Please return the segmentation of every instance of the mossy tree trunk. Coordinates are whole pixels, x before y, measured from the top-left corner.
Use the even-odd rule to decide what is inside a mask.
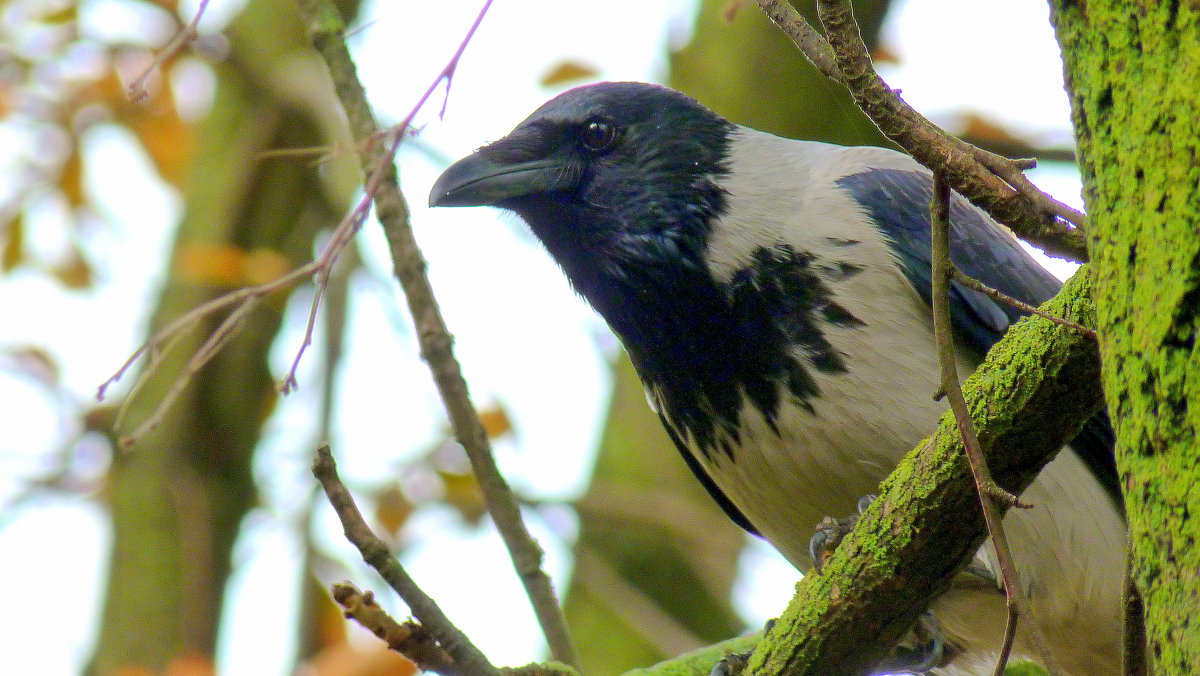
[[[1133,579],[1144,600],[1149,659],[1153,674],[1189,674],[1200,664],[1200,443],[1200,350],[1195,342],[1200,323],[1200,62],[1200,6],[1195,2],[1127,2],[1116,0],[1052,0],[1052,15],[1063,51],[1089,215],[1091,256],[1099,278],[1096,295],[1106,400],[1118,434],[1117,456],[1130,524]]]

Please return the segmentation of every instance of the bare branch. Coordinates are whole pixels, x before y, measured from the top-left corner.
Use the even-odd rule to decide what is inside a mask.
[[[435,637],[445,651],[459,667],[457,673],[486,676],[499,676],[499,671],[444,614],[437,605],[411,578],[383,541],[375,535],[366,522],[348,490],[339,478],[335,462],[327,444],[318,448],[312,469],[314,475],[321,484],[330,503],[334,508],[342,524],[346,538],[359,549],[362,556],[401,597],[424,627]]]
[[[1095,339],[1097,335],[1095,330],[1023,302],[984,284],[976,279],[965,274],[956,266],[951,263],[950,268],[951,277],[955,282],[984,294],[998,301],[1012,306],[1025,312],[1038,315],[1072,329],[1086,336]]]
[[[385,150],[373,145],[360,158],[369,178],[366,191],[375,196],[376,215],[384,227],[393,261],[393,271],[405,293],[416,328],[422,356],[429,365],[458,441],[464,446],[480,485],[489,513],[507,547],[555,659],[568,664],[576,663],[575,653],[562,612],[548,577],[541,569],[543,553],[522,522],[519,508],[510,488],[496,467],[487,435],[470,398],[461,369],[454,356],[450,337],[425,272],[426,264],[414,238],[409,221],[407,205],[399,189],[391,157],[421,107],[444,81],[448,89],[459,60],[492,2],[487,0],[454,55],[423,94],[416,106],[394,130]],[[378,130],[343,38],[344,26],[336,10],[328,0],[299,0],[314,46],[326,62],[334,82],[335,91],[346,112],[355,138],[373,138]]]
[[[821,73],[847,87],[860,107],[884,133],[924,165],[945,175],[954,189],[1026,239],[1053,255],[1083,262],[1087,258],[1083,215],[1039,191],[1021,175],[1019,166],[989,153],[993,157],[1004,161],[983,163],[974,148],[942,130],[909,106],[876,74],[854,19],[849,0],[823,0],[818,3],[818,12],[829,39],[821,37],[790,4],[781,0],[757,0],[760,7],[791,39]]]
[[[120,437],[119,443],[121,447],[126,449],[132,446],[135,441],[155,428],[163,418],[171,405],[184,390],[193,377],[233,338],[255,305],[256,298],[251,298],[246,300],[227,316],[205,342],[192,356],[170,388],[157,404],[153,412],[134,432]]]
[[[200,0],[197,10],[190,22],[173,37],[164,48],[159,51],[141,74],[131,82],[127,90],[127,98],[133,102],[140,102],[148,96],[145,86],[146,79],[165,62],[179,53],[197,37],[197,26],[207,7],[209,0]]]
[[[416,622],[408,621],[401,623],[392,618],[375,600],[372,591],[363,592],[350,582],[332,584],[332,596],[345,610],[346,617],[353,619],[389,645],[389,649],[399,653],[413,662],[423,671],[430,671],[452,676],[463,673],[452,657],[441,648],[428,630]]]
[[[935,171],[931,208],[932,252],[932,308],[935,339],[940,369],[939,392],[946,394],[957,422],[978,494],[988,532],[994,548],[1009,609],[1004,642],[995,673],[1002,674],[1015,636],[1016,624],[1021,615],[1030,620],[1030,635],[1050,675],[1059,673],[1037,621],[1032,621],[1032,614],[1019,579],[1003,526],[1001,513],[994,501],[1001,500],[1012,506],[1024,506],[1012,495],[1000,488],[992,478],[978,441],[968,407],[959,382],[949,308],[950,288],[949,213],[950,188],[943,175]]]

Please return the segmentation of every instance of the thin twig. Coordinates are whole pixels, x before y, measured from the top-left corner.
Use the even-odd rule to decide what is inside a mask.
[[[376,214],[386,233],[393,262],[393,271],[404,290],[417,331],[422,356],[429,365],[458,441],[463,445],[482,490],[486,506],[510,554],[555,659],[568,664],[578,663],[566,623],[549,579],[541,568],[543,553],[522,522],[518,504],[495,463],[487,435],[473,405],[452,348],[452,341],[425,273],[425,263],[410,226],[407,205],[397,183],[392,157],[417,112],[444,82],[448,90],[460,58],[492,3],[487,0],[454,55],[432,82],[408,116],[395,127],[385,148],[374,146],[361,156],[363,167],[369,178],[366,190],[375,196]],[[307,21],[312,42],[330,70],[336,94],[344,107],[354,138],[374,138],[378,130],[343,38],[344,26],[336,10],[328,0],[297,0]]]
[[[820,0],[817,9],[829,40],[823,37],[788,3],[782,0],[757,0],[760,7],[793,41],[801,51],[823,75],[846,86],[859,106],[885,134],[925,166],[945,174],[957,191],[1023,237],[1051,254],[1078,261],[1087,261],[1083,216],[1041,192],[1024,178],[1015,164],[1006,165],[1003,177],[980,161],[973,147],[942,130],[912,108],[876,74],[854,19],[848,0]]]
[[[1097,335],[1095,330],[1041,309],[1012,297],[984,284],[976,279],[962,272],[958,267],[951,263],[950,268],[951,277],[955,282],[984,294],[998,301],[1012,306],[1022,311],[1041,316],[1056,323],[1067,327],[1091,338],[1095,339]]]
[[[333,267],[362,225],[369,212],[373,193],[365,192],[358,205],[339,223],[316,262],[317,266],[313,273],[315,283],[314,296],[307,319],[304,337],[287,374],[280,384],[281,393],[287,394],[295,390],[298,386],[296,374],[302,355],[311,344],[320,301],[327,287],[329,276]]]
[[[346,538],[359,550],[365,562],[372,566],[408,605],[413,614],[434,637],[459,666],[463,674],[490,676],[499,676],[500,672],[443,613],[440,608],[411,578],[383,541],[375,535],[364,519],[352,496],[338,476],[337,468],[328,445],[318,447],[312,470],[314,475],[321,484],[343,527]]]
[[[145,86],[146,79],[159,67],[169,59],[175,56],[197,37],[197,26],[208,5],[209,0],[200,0],[197,10],[190,22],[173,37],[155,56],[140,75],[131,82],[127,90],[127,98],[133,102],[140,102],[148,96]]]
[[[1020,616],[1016,605],[1008,602],[1005,630],[1002,641],[1001,649],[998,654],[996,664],[993,672],[993,676],[1003,676],[1014,644]]]
[[[232,331],[256,302],[266,296],[289,287],[313,275],[326,275],[360,225],[370,208],[369,195],[336,227],[333,235],[319,257],[305,265],[263,284],[239,289],[211,300],[183,314],[155,333],[135,351],[113,375],[98,387],[97,399],[102,401],[108,388],[117,382],[144,355],[151,355],[147,368],[140,374],[125,404],[133,400],[132,394],[142,387],[161,360],[161,356],[184,331],[199,324],[206,316],[234,307],[230,314],[209,337],[172,384],[166,396],[159,400],[148,418],[133,432],[122,437],[122,445],[128,447],[160,423],[170,406],[204,364],[211,360],[232,338]],[[280,387],[286,393],[295,387],[295,369],[306,346],[310,345],[317,304],[315,298],[303,343],[288,374]],[[114,428],[119,429],[124,418],[123,409]]]
[[[935,172],[931,211],[932,249],[931,253],[933,324],[940,370],[939,392],[947,396],[962,438],[963,444],[975,483],[988,532],[994,548],[1009,609],[1004,643],[995,674],[1001,674],[1008,659],[1019,615],[1029,620],[1029,633],[1046,669],[1052,676],[1059,672],[1039,625],[1034,621],[1009,548],[997,502],[1001,500],[1012,506],[1024,506],[1016,498],[999,487],[992,478],[978,441],[970,413],[959,383],[949,311],[949,293],[950,289],[949,216],[950,188],[944,176]]]
[[[154,429],[165,416],[166,412],[186,387],[193,377],[227,345],[236,334],[256,304],[255,299],[251,298],[240,305],[223,320],[209,337],[191,357],[169,389],[156,405],[154,410],[133,433],[119,437],[119,445],[125,449],[131,448],[134,442]]]

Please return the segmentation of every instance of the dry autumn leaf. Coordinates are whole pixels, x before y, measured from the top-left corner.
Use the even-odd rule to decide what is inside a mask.
[[[442,482],[444,489],[443,502],[456,509],[465,521],[473,525],[478,523],[486,512],[481,490],[474,474],[470,473],[457,473],[445,471],[438,471],[438,475]]]
[[[402,528],[414,511],[414,506],[408,499],[398,484],[392,483],[379,490],[375,496],[375,513],[376,521],[393,537]]]
[[[361,647],[349,642],[345,642],[331,646],[317,654],[308,665],[315,676],[409,676],[418,673],[416,665],[399,654],[387,649],[383,643],[377,641]]]
[[[578,80],[593,79],[598,76],[598,71],[593,67],[574,61],[563,61],[553,67],[541,77],[540,84],[545,87]]]
[[[0,271],[9,272],[22,263],[24,259],[24,222],[22,216],[18,214],[9,224],[6,230],[5,239],[2,252],[0,252]]]
[[[67,288],[74,289],[88,288],[92,285],[94,276],[91,266],[79,250],[75,248],[64,261],[56,265],[48,272]]]
[[[186,242],[180,244],[175,257],[176,272],[180,278],[199,283],[227,287],[261,284],[272,280],[286,273],[291,269],[289,261],[279,253],[268,249],[260,248],[249,251],[231,244],[211,244],[204,242]]]
[[[513,430],[510,418],[505,410],[501,407],[497,407],[478,412],[482,424],[489,439],[494,439],[503,435]]]
[[[83,183],[83,167],[77,142],[61,167],[58,182],[58,186],[72,208],[84,204]]]

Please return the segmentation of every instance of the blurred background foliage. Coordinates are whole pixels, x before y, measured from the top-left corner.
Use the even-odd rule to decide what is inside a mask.
[[[147,280],[152,305],[143,338],[200,304],[240,286],[264,282],[307,261],[356,195],[358,177],[340,114],[290,0],[251,0],[234,8],[221,31],[204,31],[186,48],[151,68],[151,59],[190,19],[196,7],[169,0],[10,0],[0,4],[0,134],[7,147],[0,187],[0,276],[38,275],[85,295],[97,284],[97,264],[120,265],[122,252],[105,249],[105,231],[124,228],[88,187],[88,177],[115,170],[89,151],[89,135],[101,128],[129,140],[182,205],[156,280]],[[213,673],[237,542],[261,489],[253,462],[279,398],[270,354],[290,302],[284,292],[260,304],[242,324],[238,336],[195,376],[159,427],[127,450],[117,450],[114,429],[118,416],[134,425],[150,414],[221,319],[211,316],[155,357],[153,371],[136,387],[99,404],[64,396],[56,355],[40,344],[4,344],[0,369],[50,393],[21,407],[53,407],[69,433],[51,450],[14,472],[2,495],[6,514],[36,509],[41,494],[70,494],[102,505],[111,523],[110,559],[87,670],[94,674]],[[613,389],[591,480],[569,508],[577,525],[569,584],[559,583],[587,674],[618,674],[744,632],[747,623],[735,610],[735,588],[745,537],[720,511],[686,469],[647,406],[626,358],[613,358]],[[669,56],[666,81],[740,123],[788,136],[855,144],[885,143],[843,92],[820,77],[754,7],[726,0],[704,0],[696,5],[693,36]],[[328,581],[354,574],[354,568],[312,534],[319,519],[309,484],[300,520],[284,524],[304,540],[301,582],[293,624],[295,664],[318,674],[405,674],[412,666],[370,642],[355,642],[325,591]],[[457,444],[444,431],[393,463],[394,473],[354,487],[399,552],[416,548],[409,525],[422,510],[449,509],[469,528],[488,528],[478,489]],[[321,341],[312,352],[317,438],[291,441],[307,448],[334,433],[331,411],[338,396],[338,372],[349,331],[346,308],[360,257],[351,251],[333,274],[321,317]],[[595,79],[594,66],[548,55],[540,84],[551,89]],[[963,129],[986,144],[1023,155],[1033,146],[976,115],[965,115]],[[894,58],[877,41],[889,4],[886,0],[856,2],[859,22],[880,59]],[[490,436],[519,447],[521,439],[503,403],[489,402],[482,415]],[[128,88],[144,72],[148,97],[134,103]],[[344,0],[339,7],[353,23],[358,1]],[[543,500],[527,494],[529,509],[547,508]],[[812,2],[795,3],[811,16]]]

